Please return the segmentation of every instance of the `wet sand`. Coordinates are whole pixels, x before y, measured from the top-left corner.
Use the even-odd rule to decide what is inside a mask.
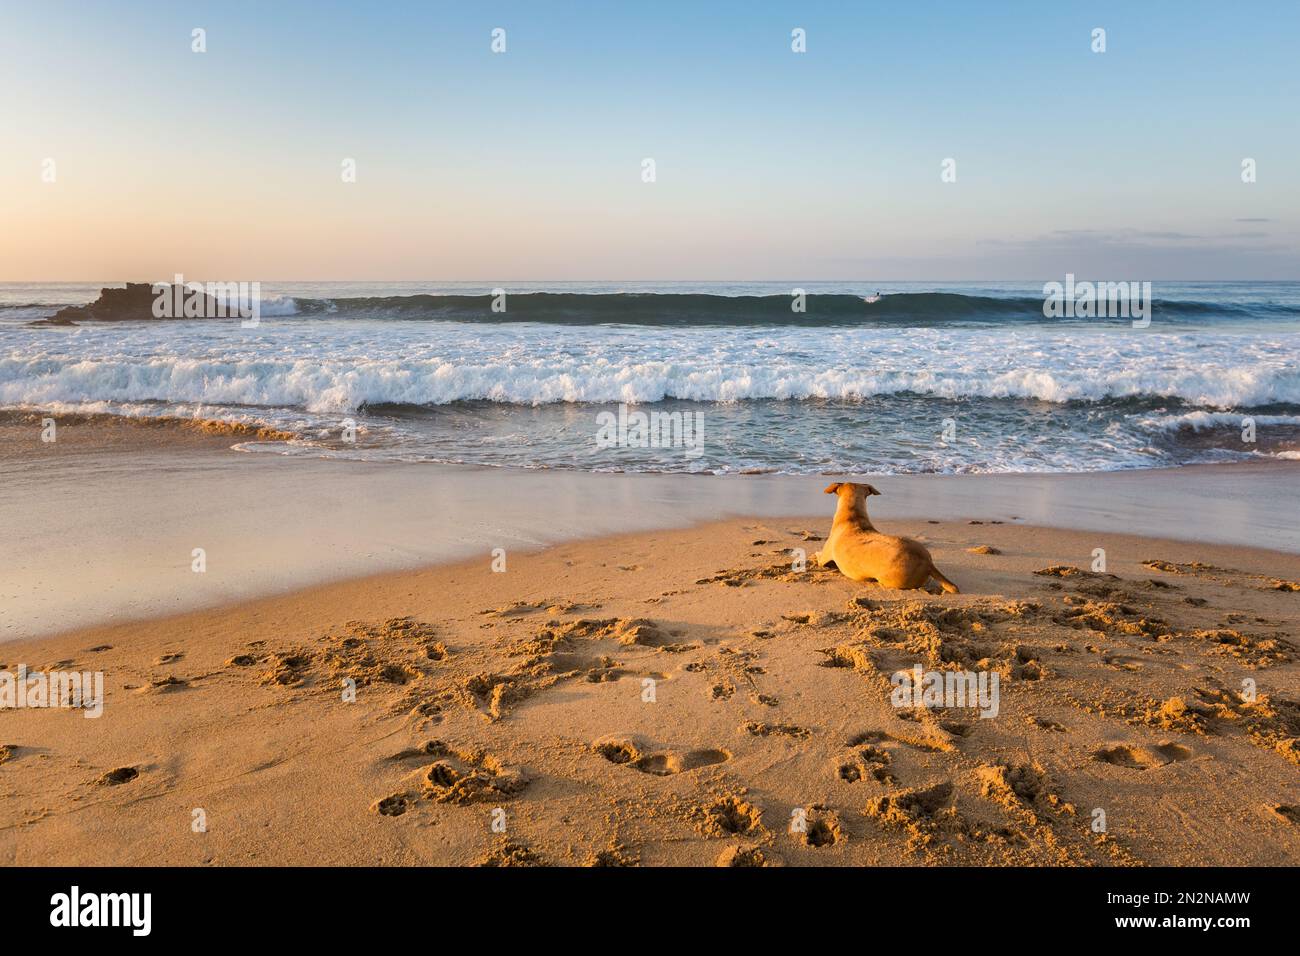
[[[416,464],[369,463],[229,451],[231,444],[253,437],[95,418],[63,424],[53,445],[40,442],[39,418],[0,422],[0,469],[5,474],[0,516],[5,545],[0,583],[0,641],[229,603],[385,571],[407,570],[478,555],[486,563],[496,547],[514,553],[592,536],[675,528],[736,516],[817,515],[834,511],[821,491],[828,479],[763,475],[726,477],[503,470]],[[867,476],[884,494],[873,500],[873,513],[886,520],[920,518],[995,520],[1098,532],[1083,554],[1062,556],[1081,563],[1115,531],[1300,552],[1300,461],[1079,475]],[[202,548],[207,571],[192,572],[195,548]]]

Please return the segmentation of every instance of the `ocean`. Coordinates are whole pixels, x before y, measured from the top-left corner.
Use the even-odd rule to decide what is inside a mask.
[[[255,329],[224,318],[33,327],[63,306],[91,302],[106,283],[0,284],[0,410],[205,418],[270,426],[296,434],[295,440],[240,442],[241,452],[594,471],[828,474],[974,473],[1103,471],[1300,457],[1300,282],[1154,282],[1149,326],[1136,328],[1130,318],[1045,318],[1043,283],[500,283],[505,299],[493,295],[494,283],[262,283],[261,322]],[[792,311],[794,288],[804,289],[803,311]]]

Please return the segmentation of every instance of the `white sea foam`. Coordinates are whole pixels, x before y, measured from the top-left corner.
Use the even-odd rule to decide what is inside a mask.
[[[1040,329],[692,328],[518,324],[498,325],[315,317],[265,321],[257,328],[189,321],[0,329],[0,407],[250,419],[303,434],[314,444],[294,452],[420,458],[522,467],[672,468],[680,463],[591,456],[585,445],[587,403],[649,403],[677,399],[724,403],[711,410],[709,428],[721,441],[697,467],[708,470],[834,471],[870,462],[873,469],[924,471],[1048,471],[1149,466],[1195,460],[1239,460],[1257,453],[1236,443],[1183,442],[1183,433],[1239,426],[1248,413],[1261,428],[1300,424],[1296,409],[1256,408],[1300,403],[1300,332],[1145,332]],[[363,420],[370,431],[365,447],[339,447],[326,436],[345,416]],[[436,407],[438,414],[378,418],[365,411],[381,404]],[[961,419],[957,442],[938,443],[941,420],[951,415]],[[465,411],[454,402],[494,402],[487,410]]]
[[[1149,429],[1166,432],[1188,430],[1199,432],[1221,428],[1240,429],[1248,416],[1258,426],[1300,426],[1300,415],[1286,415],[1258,414],[1240,411],[1234,412],[1196,410],[1190,412],[1162,417],[1141,417],[1136,424]]]
[[[458,324],[384,323],[383,335],[367,336],[359,323],[321,321],[271,325],[248,336],[190,323],[169,323],[167,327],[85,328],[56,341],[47,330],[17,330],[0,362],[0,405],[87,402],[170,402],[292,407],[318,412],[351,412],[368,403],[436,405],[469,400],[534,405],[562,402],[618,402],[855,399],[909,392],[949,399],[982,398],[1030,399],[1052,403],[1151,396],[1217,409],[1300,402],[1300,333],[1280,333],[1265,339],[1228,335],[1053,335],[1035,332],[976,334],[967,331],[861,330],[810,333],[805,330],[654,330],[463,326]]]
[[[297,315],[299,311],[298,303],[295,298],[284,296],[271,296],[263,299],[260,305],[260,313],[262,317],[284,317]]]

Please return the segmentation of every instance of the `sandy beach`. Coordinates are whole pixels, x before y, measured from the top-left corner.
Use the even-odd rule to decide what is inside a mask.
[[[166,447],[151,447],[157,429],[127,429],[126,438],[91,428],[38,470],[13,467],[6,516],[27,581],[58,594],[59,532],[41,555],[34,514],[54,524],[86,518],[73,489],[122,468],[79,542],[135,520],[151,542],[170,541],[184,500],[208,532],[210,565],[288,561],[271,583],[234,580],[199,600],[155,571],[126,534],[120,560],[81,558],[103,573],[66,572],[100,622],[57,633],[30,614],[25,637],[0,643],[3,668],[104,673],[103,716],[66,709],[0,709],[0,864],[990,865],[1283,864],[1300,855],[1300,556],[1244,544],[1253,527],[1296,520],[1269,496],[1290,486],[1290,466],[1091,476],[882,477],[872,514],[883,529],[922,540],[962,594],[886,591],[802,561],[828,532],[832,502],[813,478],[562,475],[426,468],[422,509],[404,467],[293,460],[228,451],[232,436],[162,429]],[[1001,689],[995,715],[967,707],[895,706],[891,676],[919,665],[928,670],[997,673]],[[308,531],[329,552],[331,515],[368,501],[353,555],[294,563]],[[1199,501],[1221,545],[1170,533],[1161,508],[1193,516]],[[192,580],[188,547],[163,566]],[[296,499],[315,525],[295,517],[288,473],[297,472]],[[195,609],[166,614],[159,594]],[[491,542],[504,548],[504,571],[494,570]],[[1105,548],[1105,571],[1093,571],[1094,549]],[[1234,509],[1238,521],[1216,519],[1213,507]]]
[[[1005,937],[1055,948],[1068,938],[1211,934],[1228,947],[1290,924],[1286,881],[1300,861],[1300,139],[1290,123],[1300,5],[1070,4],[984,10],[973,4],[425,4],[13,2],[3,13],[0,271],[0,869],[9,937],[61,947],[111,938],[333,946],[437,905],[454,877],[452,928],[485,926],[536,947],[572,900],[620,886],[587,871],[620,866],[654,921],[736,909],[757,933],[756,898],[855,916],[887,901],[884,932],[922,948]]]

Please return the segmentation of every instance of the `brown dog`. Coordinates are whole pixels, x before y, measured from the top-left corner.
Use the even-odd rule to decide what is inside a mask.
[[[959,588],[937,570],[927,549],[915,540],[880,533],[873,526],[867,514],[865,497],[881,493],[870,484],[837,482],[827,486],[825,493],[838,495],[838,504],[827,543],[813,558],[821,566],[833,566],[854,581],[873,581],[886,588],[903,589],[923,588],[932,576],[947,593],[959,593]]]

